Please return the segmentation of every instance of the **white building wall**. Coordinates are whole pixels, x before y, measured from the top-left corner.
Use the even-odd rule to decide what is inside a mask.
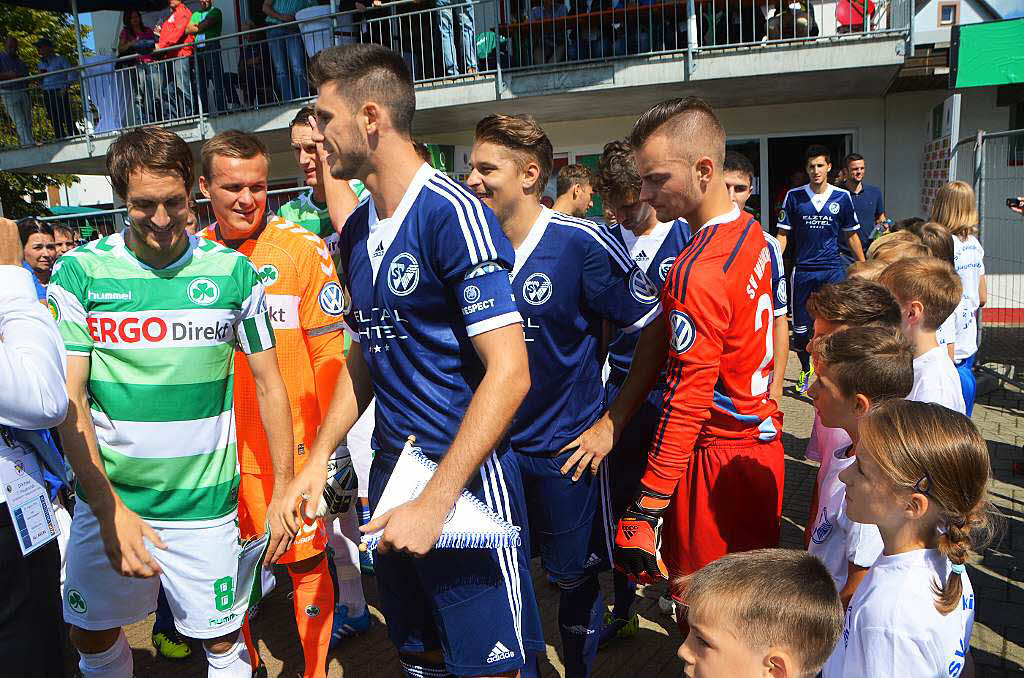
[[[942,27],[938,26],[938,18],[939,0],[931,0],[915,14],[913,44],[949,43],[951,34],[951,28],[947,26]],[[959,24],[963,25],[990,21],[995,18],[982,6],[973,0],[960,0],[959,17]]]

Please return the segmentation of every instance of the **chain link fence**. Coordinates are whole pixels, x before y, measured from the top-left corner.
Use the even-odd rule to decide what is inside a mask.
[[[1024,129],[992,133],[980,132],[977,137],[961,140],[955,148],[950,162],[953,178],[971,183],[977,196],[980,220],[979,239],[985,251],[984,263],[987,288],[987,301],[979,319],[979,352],[976,364],[980,369],[1024,388],[1024,215],[1010,209],[1006,201],[1024,196]]]
[[[87,240],[105,236],[122,229],[125,225],[126,208],[121,208],[70,215],[62,215],[43,217],[42,220],[47,221],[52,225],[60,224],[76,230]],[[303,187],[268,190],[266,214],[275,214],[280,206],[310,189]],[[208,199],[196,200],[197,223],[200,229],[205,227],[214,221],[214,216]]]

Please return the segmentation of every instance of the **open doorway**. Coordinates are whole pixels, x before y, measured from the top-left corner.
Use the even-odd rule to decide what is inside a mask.
[[[764,215],[762,209],[762,202],[763,188],[760,176],[761,160],[761,141],[757,138],[751,139],[729,139],[726,143],[726,151],[735,151],[745,156],[750,162],[755,171],[751,184],[751,193],[744,208],[753,215],[760,223],[764,223]]]
[[[788,190],[807,183],[808,179],[804,170],[804,153],[811,144],[821,144],[830,150],[832,169],[829,175],[829,183],[835,183],[836,176],[841,168],[843,158],[849,153],[852,146],[852,134],[848,133],[838,134],[816,134],[793,136],[769,137],[767,141],[768,151],[768,185],[762,193],[770,198],[770,210],[762,209],[762,216],[768,218],[772,235],[777,232],[776,224],[780,208]]]

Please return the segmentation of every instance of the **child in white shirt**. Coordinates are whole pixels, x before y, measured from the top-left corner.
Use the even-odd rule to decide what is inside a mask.
[[[972,662],[969,651],[975,608],[974,592],[964,566],[970,554],[981,547],[970,540],[987,526],[987,490],[991,468],[986,442],[966,416],[932,403],[893,401],[879,405],[861,421],[857,461],[839,475],[847,487],[847,516],[852,520],[877,525],[885,548],[856,592],[847,611],[842,638],[823,669],[824,678],[898,676],[958,678]]]
[[[958,305],[961,293],[961,281],[948,263],[934,257],[918,257],[899,260],[889,265],[878,280],[888,287],[899,303],[902,316],[902,329],[906,337],[914,346],[914,385],[907,399],[925,402],[933,402],[962,413],[966,410],[958,373],[944,346],[939,345],[935,332]]]
[[[897,328],[875,326],[845,328],[815,340],[812,344],[816,380],[807,391],[824,426],[842,428],[849,436],[853,444],[833,451],[831,460],[822,460],[826,470],[819,486],[817,514],[809,527],[810,536],[808,551],[822,560],[833,579],[844,605],[848,603],[867,570],[882,552],[882,542],[877,527],[853,522],[846,515],[845,485],[837,479],[840,473],[855,462],[859,422],[877,404],[888,400],[904,398],[910,390],[914,377],[911,346]]]

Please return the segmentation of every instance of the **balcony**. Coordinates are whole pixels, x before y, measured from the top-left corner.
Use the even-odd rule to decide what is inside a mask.
[[[326,46],[357,42],[378,42],[404,55],[417,84],[417,136],[471,129],[480,116],[497,111],[530,112],[542,121],[581,120],[639,113],[656,100],[695,93],[722,107],[880,96],[904,60],[911,19],[911,0],[816,0],[786,3],[782,0],[686,0],[682,2],[619,0],[543,0],[531,7],[526,0],[476,0],[424,10],[419,2],[404,0],[363,11],[302,17],[295,23],[223,36],[218,42],[195,45],[194,54],[177,56],[176,48],[118,59],[87,56],[88,63],[68,70],[5,81],[0,86],[0,168],[25,172],[103,173],[104,154],[120,130],[143,124],[161,124],[195,144],[223,129],[238,128],[262,133],[272,153],[288,148],[287,127],[297,107],[313,98],[304,79],[307,58]]]

